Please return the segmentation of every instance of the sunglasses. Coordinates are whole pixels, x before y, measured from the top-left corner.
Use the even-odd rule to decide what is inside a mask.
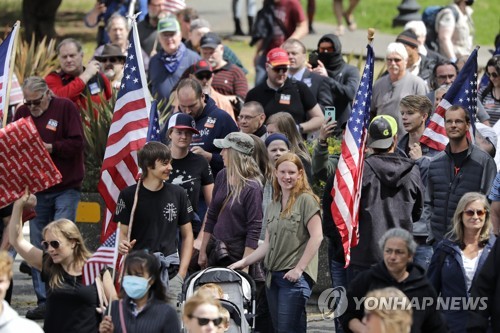
[[[203,72],[205,73],[201,72],[203,73],[199,73],[195,75],[197,79],[201,81],[205,79],[208,80],[210,80],[212,77],[212,73],[210,72]]]
[[[487,211],[483,210],[477,210],[469,209],[462,212],[466,215],[466,216],[471,217],[477,214],[478,217],[481,217],[485,215]]]
[[[282,74],[287,72],[288,71],[288,67],[272,67],[272,69],[275,73]]]
[[[101,61],[104,63],[110,62],[111,63],[116,63],[120,61],[120,58],[114,57],[109,57],[105,58]]]
[[[490,77],[491,77],[495,79],[500,75],[495,72],[491,72],[493,73],[486,72],[487,76]]]
[[[192,315],[188,317],[191,318],[196,318],[199,326],[203,326],[207,325],[211,322],[213,322],[214,326],[218,326],[223,322],[223,318],[221,317],[220,317],[213,319],[198,317]]]
[[[54,249],[58,249],[60,246],[60,242],[56,240],[54,240],[49,242],[45,241],[42,241],[41,244],[44,250],[48,250],[49,246],[49,245]]]
[[[402,61],[402,59],[400,58],[388,58],[385,60],[389,63],[393,62],[398,63]]]
[[[43,93],[41,97],[37,99],[33,100],[24,100],[24,104],[29,107],[33,105],[34,106],[39,106],[41,104],[42,100],[45,95],[45,93]]]

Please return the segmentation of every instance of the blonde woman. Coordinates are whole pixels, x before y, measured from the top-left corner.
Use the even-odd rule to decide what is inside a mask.
[[[266,279],[266,293],[270,312],[274,328],[279,332],[306,332],[307,325],[306,320],[305,306],[311,294],[312,285],[316,282],[318,267],[318,250],[323,238],[320,212],[319,199],[312,191],[306,179],[303,165],[298,156],[287,152],[276,161],[273,201],[269,204],[266,214],[267,227],[264,243],[254,252],[229,267],[233,269],[242,268],[263,259],[268,272]]]
[[[36,203],[36,197],[27,193],[15,202],[9,224],[9,240],[17,252],[33,267],[40,270],[48,287],[47,308],[44,324],[45,333],[62,332],[69,332],[94,333],[98,331],[101,314],[96,310],[100,305],[98,301],[99,297],[98,291],[95,283],[89,286],[82,285],[82,269],[85,263],[91,256],[75,223],[65,219],[60,219],[50,223],[43,229],[42,234],[43,239],[42,244],[44,251],[39,249],[24,239],[22,231],[22,212],[24,207],[34,207]],[[103,280],[107,298],[117,298],[109,272],[105,272]]]
[[[223,139],[214,139],[214,145],[222,149],[221,154],[225,168],[217,174],[212,201],[207,212],[207,218],[198,263],[203,268],[210,266],[226,266],[253,252],[257,247],[261,230],[262,218],[262,175],[259,168],[252,155],[254,150],[254,141],[249,135],[241,132],[234,132],[229,134]],[[219,251],[222,244],[227,248],[226,254]]]
[[[451,232],[438,244],[431,261],[427,274],[437,293],[446,299],[452,297],[467,299],[470,295],[470,291],[473,280],[484,264],[495,242],[495,238],[491,233],[492,226],[490,220],[490,207],[487,199],[482,193],[470,192],[463,195],[459,201],[452,220],[453,226]],[[451,332],[466,332],[467,316],[468,310],[455,307],[451,309],[442,309]]]
[[[364,302],[365,311],[363,321],[366,326],[366,333],[410,333],[412,322],[412,312],[410,300],[402,291],[394,287],[388,287],[386,288],[373,290],[368,293]],[[391,303],[394,306],[384,306]],[[390,303],[383,303],[389,299]]]
[[[223,324],[224,320],[221,313],[223,309],[218,299],[216,299],[209,291],[203,291],[199,292],[196,292],[193,296],[189,298],[184,306],[182,319],[188,333],[216,333],[219,327]]]

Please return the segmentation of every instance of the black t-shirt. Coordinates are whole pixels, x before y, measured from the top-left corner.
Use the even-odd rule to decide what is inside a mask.
[[[82,276],[72,276],[65,272],[63,275],[63,287],[52,289],[49,286],[50,277],[46,271],[42,269],[42,279],[46,284],[47,296],[45,321],[44,322],[44,331],[48,333],[70,332],[93,333],[97,332],[100,321],[100,316],[96,310],[99,304],[97,290],[95,284],[88,286],[84,286],[82,282]],[[43,259],[44,262],[50,259],[49,255],[45,253]]]
[[[307,86],[307,85],[302,82],[287,78],[284,85],[277,90],[270,88],[265,81],[248,92],[245,102],[256,101],[260,103],[263,107],[267,118],[273,114],[283,111],[290,113],[297,124],[307,121],[307,111],[313,108],[317,103],[316,99]]]
[[[185,189],[194,210],[198,214],[198,204],[202,187],[214,183],[212,172],[207,160],[202,156],[189,152],[186,157],[179,159],[172,159],[172,167],[173,169],[167,182],[180,186]]]
[[[131,235],[131,240],[137,240],[134,249],[139,250],[146,249],[152,252],[160,252],[167,256],[177,252],[177,227],[191,222],[193,218],[193,209],[187,195],[182,187],[165,182],[163,187],[158,191],[151,191],[147,189],[141,184],[138,195],[138,200],[135,212]],[[119,196],[114,219],[116,223],[120,222],[125,225],[129,225],[132,206],[137,185],[132,185],[122,191]]]
[[[451,155],[454,161],[455,170],[455,174],[457,174],[461,167],[468,154],[468,149],[464,150],[464,151],[456,153],[451,153]]]

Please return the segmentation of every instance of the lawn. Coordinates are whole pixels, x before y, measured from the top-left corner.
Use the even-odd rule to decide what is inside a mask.
[[[354,13],[358,28],[365,28],[373,27],[382,32],[397,34],[401,31],[401,27],[392,28],[392,21],[399,14],[397,7],[403,2],[399,0],[361,0]],[[474,12],[473,17],[476,29],[475,42],[481,45],[492,45],[496,34],[500,33],[500,1],[496,0],[480,0],[474,2],[473,8]],[[316,21],[326,22],[337,25],[336,20],[333,15],[332,4],[332,0],[316,0]],[[420,12],[429,5],[445,5],[451,3],[451,0],[419,0],[417,1],[421,8]],[[308,0],[301,0],[305,7]],[[344,0],[344,6],[347,6],[348,1]]]

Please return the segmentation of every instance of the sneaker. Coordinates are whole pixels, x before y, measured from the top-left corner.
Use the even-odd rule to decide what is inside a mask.
[[[27,262],[24,260],[23,260],[20,265],[19,268],[20,272],[28,275],[31,276],[32,274],[31,266],[29,266]]]
[[[40,304],[35,308],[28,310],[26,314],[26,318],[32,320],[42,320],[45,318],[46,306],[45,304]]]

